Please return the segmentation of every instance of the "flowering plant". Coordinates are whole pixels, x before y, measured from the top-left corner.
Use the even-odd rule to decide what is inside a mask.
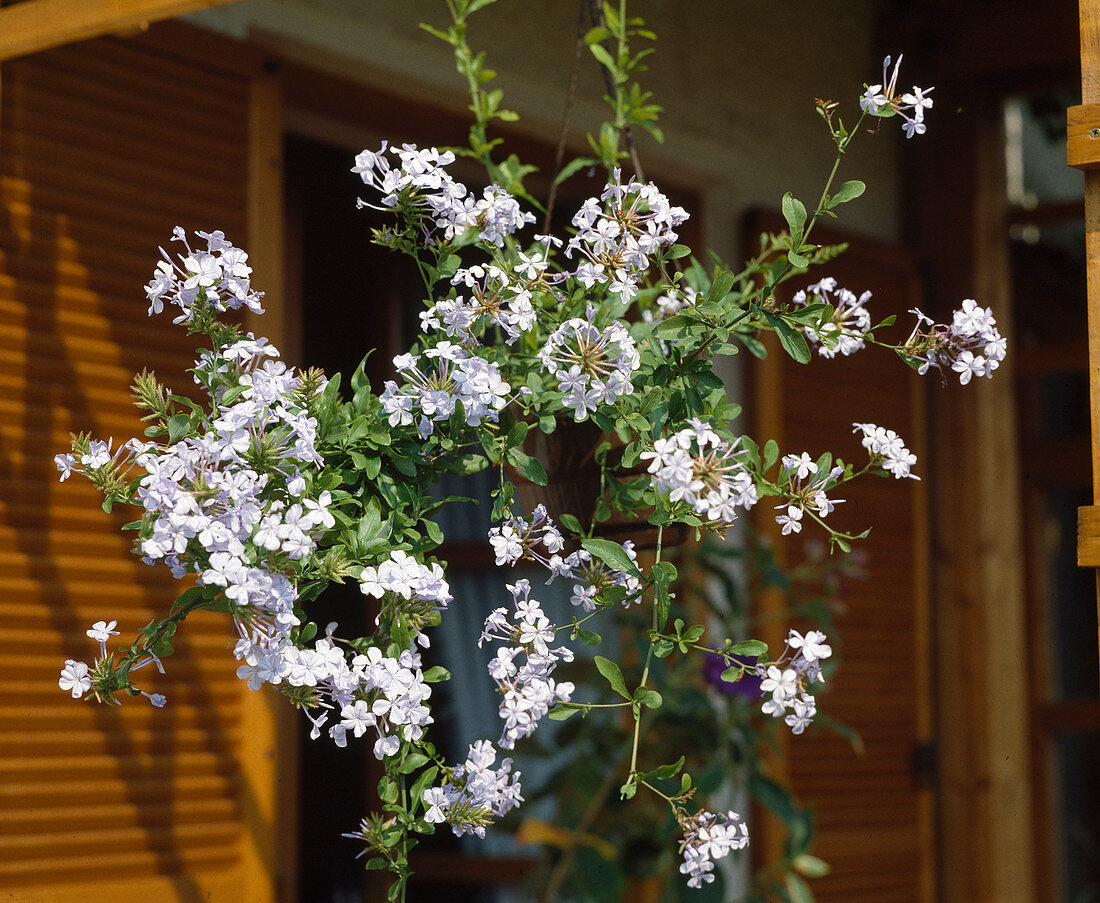
[[[708,638],[708,625],[669,619],[678,575],[665,541],[675,528],[723,536],[742,512],[771,497],[784,535],[814,523],[843,552],[859,537],[829,526],[838,488],[869,473],[911,479],[915,459],[895,432],[870,424],[854,424],[869,455],[862,465],[758,443],[731,426],[740,409],[728,400],[714,362],[745,347],[758,353],[766,331],[799,363],[882,344],[919,369],[989,376],[1005,353],[991,314],[968,300],[949,325],[935,325],[917,311],[918,326],[902,346],[885,344],[860,298],[825,279],[787,301],[776,292],[781,284],[838,253],[809,241],[816,221],[863,194],[859,180],[833,186],[841,159],[867,119],[901,116],[909,136],[923,132],[928,90],[896,93],[898,70],[863,94],[856,123],[848,129],[831,102],[816,107],[836,148],[832,171],[813,211],[788,193],[781,202],[787,230],[764,238],[759,254],[737,272],[720,263],[708,271],[677,238],[688,214],[642,177],[632,137],[635,128],[656,132],[656,108],[633,79],[643,65],[628,43],[648,36],[641,23],[610,3],[585,39],[606,73],[614,116],[590,142],[594,154],[563,167],[558,181],[585,167],[603,168],[607,184],[574,212],[565,237],[525,233],[539,204],[522,186],[531,168],[498,154],[490,123],[513,118],[466,39],[469,16],[492,0],[448,0],[453,24],[437,34],[451,45],[471,91],[474,120],[467,149],[442,150],[384,144],[355,158],[369,205],[393,215],[374,241],[414,260],[423,280],[422,337],[393,361],[395,374],[376,395],[361,368],[348,379],[287,367],[266,340],[242,332],[225,313],[263,310],[246,254],[218,231],[172,234],[182,251],[165,253],[146,289],[150,315],[173,311],[174,322],[208,341],[191,368],[202,400],[171,392],[147,371],[135,378],[134,397],[148,424],[145,437],[118,445],[81,434],[57,460],[62,480],[81,472],[103,492],[105,506],[134,505],[135,554],[192,584],[127,647],[107,650],[116,622],[99,622],[87,633],[101,645],[95,664],[67,660],[58,685],[73,695],[117,705],[120,695],[139,696],[138,671],[162,666],[177,628],[197,609],[226,612],[234,623],[237,674],[254,691],[269,683],[307,714],[313,730],[340,746],[367,736],[386,773],[378,787],[382,809],[359,826],[369,867],[392,870],[391,899],[403,898],[415,838],[445,823],[457,834],[476,834],[524,800],[509,751],[543,722],[612,707],[631,718],[631,746],[620,777],[623,800],[644,792],[661,800],[682,831],[680,868],[693,888],[713,879],[714,861],[749,842],[740,816],[697,810],[693,780],[676,762],[650,761],[644,742],[649,714],[663,705],[653,662],[673,655],[710,654],[721,663],[721,680],[760,679],[764,711],[800,734],[817,712],[813,690],[831,650],[823,633],[792,631],[782,654],[749,637]],[[449,762],[430,738],[432,685],[449,675],[422,662],[422,651],[453,601],[443,565],[432,556],[445,537],[432,515],[444,504],[432,488],[443,474],[466,475],[494,469],[490,542],[499,566],[531,561],[573,585],[571,617],[554,624],[528,579],[514,579],[505,604],[488,615],[478,644],[493,644],[487,666],[500,694],[501,736],[472,744],[463,762]],[[516,482],[545,486],[552,478],[531,439],[590,424],[598,481],[585,511],[517,510]],[[576,654],[572,644],[600,645],[595,624],[613,631],[616,610],[641,608],[648,624],[644,659],[635,670],[600,655],[593,662],[614,701],[596,704],[554,674]],[[310,604],[329,584],[354,579],[377,611],[373,632],[350,638],[310,621]],[[602,535],[612,517],[652,530],[651,552]],[[483,164],[491,184],[478,195],[447,170],[460,154]]]

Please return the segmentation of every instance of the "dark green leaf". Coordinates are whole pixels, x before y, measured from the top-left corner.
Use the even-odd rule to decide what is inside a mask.
[[[538,485],[547,486],[547,475],[541,462],[525,453],[521,449],[513,447],[508,450],[507,459],[527,480]]]
[[[807,364],[811,359],[811,354],[805,338],[802,333],[794,329],[779,315],[766,309],[763,313],[765,318],[773,328],[783,348],[797,363]]]
[[[830,200],[828,206],[832,208],[841,204],[846,203],[862,195],[866,189],[866,185],[862,181],[856,180],[851,180],[842,184],[833,195]]]
[[[683,767],[685,762],[685,757],[681,756],[677,762],[670,764],[661,766],[641,776],[643,780],[656,779],[669,779],[679,774]]]
[[[685,330],[697,325],[699,321],[694,315],[686,314],[676,314],[658,323],[654,330],[654,335],[661,339],[675,339],[680,337]]]
[[[788,224],[792,240],[792,246],[796,247],[801,244],[807,213],[804,205],[789,192],[782,198],[782,209],[783,215]]]
[[[596,655],[594,661],[597,669],[604,677],[608,682],[614,691],[624,698],[630,699],[623,676],[619,667],[616,663],[602,656]]]
[[[612,541],[595,538],[582,540],[582,547],[587,551],[614,569],[626,574],[642,579],[642,575],[638,568],[620,545]]]
[[[580,706],[567,703],[562,703],[557,706],[548,713],[548,717],[552,720],[559,721],[563,721],[571,717],[580,710]]]
[[[723,269],[716,274],[705,299],[706,303],[720,303],[729,293],[734,283],[735,279],[734,274],[727,269]]]

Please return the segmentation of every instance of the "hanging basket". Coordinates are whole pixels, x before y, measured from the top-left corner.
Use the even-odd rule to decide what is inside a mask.
[[[601,489],[600,468],[595,456],[597,448],[605,438],[604,433],[590,421],[562,420],[553,433],[547,434],[535,428],[529,431],[523,445],[523,451],[541,461],[547,474],[547,486],[540,486],[526,479],[513,468],[508,468],[519,499],[525,510],[530,512],[540,503],[555,522],[560,523],[562,514],[572,514],[584,525],[591,523]],[[630,517],[613,510],[607,520],[596,523],[597,536],[620,543],[631,540],[637,550],[656,549],[659,529],[647,522],[650,508]],[[623,469],[621,462],[623,447],[614,443],[608,454],[608,464],[612,475],[619,479],[641,476],[645,472],[641,467]],[[665,526],[661,539],[663,548],[682,545],[687,541],[689,529],[680,523]]]

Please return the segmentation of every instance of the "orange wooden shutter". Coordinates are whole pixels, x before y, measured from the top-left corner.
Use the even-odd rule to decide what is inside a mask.
[[[4,64],[0,172],[0,622],[4,679],[0,692],[0,887],[14,900],[262,900],[269,894],[253,860],[255,834],[273,829],[255,824],[256,799],[267,791],[251,783],[254,766],[241,752],[256,707],[234,674],[229,621],[209,613],[193,617],[182,631],[166,677],[140,671],[139,684],[169,697],[162,711],[138,697],[117,709],[73,700],[56,685],[65,658],[92,661],[98,647],[83,634],[94,620],[118,618],[124,641],[155,616],[163,615],[180,586],[159,568],[148,568],[133,556],[119,526],[134,517],[131,510],[99,511],[97,495],[79,475],[59,485],[51,456],[67,450],[69,431],[88,430],[118,443],[143,431],[128,397],[131,374],[149,365],[176,391],[189,391],[193,342],[166,315],[148,318],[142,288],[173,226],[221,230],[242,245],[246,240],[249,79],[209,58],[200,65],[142,44],[105,38]]]
[[[866,558],[865,578],[846,582],[836,623],[842,662],[837,678],[818,698],[823,712],[858,731],[866,750],[858,756],[847,739],[820,727],[787,743],[784,767],[797,798],[816,809],[817,853],[833,867],[830,876],[812,882],[818,903],[931,903],[933,891],[932,774],[919,777],[914,770],[919,748],[932,738],[929,670],[927,526],[923,483],[867,476],[830,494],[847,500],[828,518],[837,529],[858,532],[871,525],[871,536],[855,545]],[[752,369],[755,438],[777,438],[782,454],[807,452],[816,459],[826,449],[861,468],[867,458],[851,423],[870,422],[896,430],[919,459],[916,474],[930,473],[924,452],[922,391],[935,374],[920,378],[890,352],[869,347],[851,356],[828,360],[817,357],[807,366],[798,366],[777,349]],[[894,312],[900,324],[882,334],[884,341],[903,341],[914,318],[904,312],[919,302],[914,266],[900,248],[854,239],[849,250],[836,260],[791,283],[792,291],[829,274],[857,294],[869,289],[875,294],[868,306],[875,323]],[[815,241],[840,241],[821,230]],[[814,524],[807,524],[803,537],[814,539]],[[779,229],[775,221],[764,219],[762,228]]]

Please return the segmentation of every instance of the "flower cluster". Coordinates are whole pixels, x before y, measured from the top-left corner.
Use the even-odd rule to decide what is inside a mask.
[[[588,612],[594,611],[602,594],[612,587],[621,587],[626,591],[621,602],[625,608],[639,601],[640,582],[636,577],[613,568],[584,549],[579,549],[554,564],[551,580],[558,575],[574,581],[570,602]],[[627,540],[621,544],[623,551],[632,562],[638,561],[633,541]]]
[[[749,509],[757,500],[756,489],[751,475],[744,462],[744,451],[738,448],[739,440],[725,441],[706,423],[693,417],[688,426],[667,438],[655,440],[652,450],[642,452],[642,459],[651,459],[648,469],[658,494],[667,496],[670,503],[685,502],[693,511],[709,521],[725,524],[734,522],[739,507]]]
[[[577,231],[566,247],[566,256],[571,257],[575,251],[583,258],[575,273],[576,278],[587,287],[606,283],[609,291],[627,302],[638,292],[638,285],[655,255],[664,247],[673,245],[678,237],[675,229],[688,219],[688,214],[681,208],[673,205],[652,183],[644,184],[634,181],[622,184],[619,169],[615,171],[599,199],[589,198],[573,217],[572,223]]]
[[[905,134],[909,138],[926,132],[926,126],[924,119],[925,111],[933,106],[933,100],[928,96],[934,88],[925,88],[913,87],[910,92],[898,95],[896,87],[900,67],[903,57],[899,55],[892,74],[888,74],[892,57],[886,56],[883,66],[883,78],[881,83],[867,86],[860,100],[861,109],[872,116],[887,117],[896,114],[902,117]]]
[[[415,145],[405,144],[400,148],[391,147],[384,141],[377,152],[363,150],[356,158],[352,172],[359,174],[363,181],[383,195],[382,202],[385,208],[421,209],[425,212],[424,233],[427,240],[435,230],[440,230],[447,241],[469,228],[476,228],[482,240],[501,247],[505,237],[534,221],[534,216],[521,210],[516,200],[499,186],[488,185],[480,199],[475,199],[465,186],[452,178],[445,168],[456,160],[452,151],[439,152],[436,148],[418,149]],[[391,164],[390,156],[397,158],[398,166]],[[360,206],[374,206],[360,200]]]
[[[444,610],[452,599],[442,568],[438,563],[423,564],[401,550],[394,550],[389,557],[378,565],[365,567],[360,576],[360,588],[363,593],[383,600],[383,610],[391,606],[398,611],[401,618],[418,633],[431,612]]]
[[[690,817],[680,814],[680,822],[685,834],[680,844],[680,850],[684,860],[679,869],[681,873],[688,876],[687,885],[695,889],[714,881],[715,860],[723,858],[734,850],[744,849],[749,843],[748,828],[737,813],[728,810],[725,816],[703,810]]]
[[[510,616],[506,608],[495,609],[486,620],[478,646],[488,640],[498,640],[510,644],[498,649],[496,656],[488,665],[488,672],[503,695],[499,710],[500,717],[505,722],[499,745],[506,749],[513,749],[516,740],[531,735],[540,721],[554,705],[568,701],[574,689],[572,682],[554,682],[551,675],[559,661],[571,662],[574,654],[567,647],[549,648],[557,629],[548,619],[537,600],[530,598],[530,582],[522,579],[507,587],[513,596],[514,610]],[[516,662],[522,654],[524,660]]]
[[[622,322],[614,321],[603,329],[586,319],[571,318],[553,331],[539,353],[543,368],[557,379],[558,387],[563,394],[562,403],[578,422],[586,420],[589,413],[602,403],[611,403],[635,390],[630,378],[640,364],[640,357],[633,339]]]
[[[871,423],[853,423],[854,433],[862,433],[861,445],[868,450],[872,464],[880,465],[884,470],[893,474],[896,479],[907,478],[917,480],[921,479],[910,471],[918,459],[905,445],[895,431],[879,427]]]
[[[251,290],[249,277],[253,269],[247,264],[247,254],[227,241],[221,231],[195,233],[208,243],[205,251],[191,249],[183,228],[175,227],[172,239],[183,243],[186,253],[178,255],[178,263],[173,261],[166,251],[161,247],[162,259],[157,265],[153,278],[145,288],[150,305],[149,314],[160,313],[166,301],[182,310],[175,323],[191,320],[196,301],[203,300],[213,310],[222,311],[244,307],[255,313],[264,313],[261,304],[262,293]]]
[[[489,740],[479,740],[470,746],[465,763],[450,769],[447,778],[440,787],[427,789],[423,798],[425,809],[424,820],[434,823],[449,821],[455,835],[473,834],[483,838],[490,814],[500,817],[522,802],[520,772],[511,773],[512,759],[504,757],[499,767],[493,768],[498,753]]]
[[[905,355],[918,363],[921,375],[932,369],[957,372],[961,385],[966,385],[974,376],[990,377],[1006,356],[1007,344],[997,328],[991,309],[980,307],[973,299],[965,299],[961,308],[954,311],[951,324],[937,324],[917,309],[911,311],[917,318],[917,323],[904,348]]]
[[[84,662],[71,659],[66,660],[58,682],[59,689],[70,693],[73,699],[81,698],[90,691],[101,701],[116,705],[120,704],[115,693],[124,687],[114,679],[111,656],[107,652],[106,644],[111,636],[118,636],[117,620],[95,622],[85,635],[99,643],[100,651],[93,668]],[[164,670],[160,659],[151,652],[146,652],[133,663],[128,673],[133,673],[153,663],[162,674]],[[154,707],[163,707],[166,703],[166,697],[160,693],[153,694],[133,688],[133,695],[139,694],[148,698]]]
[[[464,343],[478,345],[476,334],[490,324],[500,328],[507,344],[511,344],[534,326],[536,315],[531,299],[532,293],[527,284],[516,280],[499,267],[491,265],[477,265],[458,270],[452,279],[452,284],[465,286],[470,292],[470,299],[466,302],[461,295],[438,301],[420,315],[423,331],[440,330]]]
[[[829,305],[832,311],[828,318],[818,325],[803,328],[807,338],[815,345],[820,356],[830,359],[835,357],[837,353],[848,356],[865,347],[864,336],[871,327],[871,317],[865,306],[873,294],[868,290],[857,296],[847,288],[838,288],[835,278],[827,277],[792,296],[792,303],[806,305],[823,303]]]
[[[380,400],[392,426],[412,424],[416,420],[421,439],[433,435],[436,423],[449,420],[460,406],[466,425],[477,427],[485,418],[494,423],[498,418],[499,412],[509,401],[510,385],[504,381],[496,365],[449,342],[442,342],[424,353],[431,360],[421,369],[419,355],[407,354],[395,356],[394,363],[405,382],[399,387],[394,380],[386,381]]]
[[[499,526],[489,529],[489,540],[494,552],[496,566],[514,565],[522,559],[533,560],[557,573],[562,566],[562,559],[559,553],[564,549],[565,540],[548,515],[545,506],[540,504],[535,509],[530,518],[510,517]],[[540,544],[550,557],[536,549]]]
[[[794,734],[801,734],[811,722],[817,711],[815,697],[806,691],[808,684],[822,682],[821,662],[832,655],[832,648],[825,643],[826,635],[820,631],[812,630],[803,635],[792,629],[789,633],[784,654],[772,664],[758,666],[758,676],[762,677],[760,688],[762,693],[772,695],[761,706],[762,713],[777,718],[783,717]]]
[[[299,379],[279,361],[260,359],[277,357],[275,349],[249,337],[205,356],[195,369],[201,378],[237,383],[237,401],[217,411],[206,434],[186,437],[164,448],[148,446],[135,460],[146,472],[139,482],[135,500],[147,511],[140,544],[147,563],[163,559],[174,572],[199,574],[200,585],[224,587],[224,595],[236,605],[269,613],[285,629],[297,623],[292,611],[297,592],[283,572],[289,562],[302,561],[316,548],[316,536],[334,525],[329,492],[312,495],[299,469],[323,463],[315,446],[316,420],[308,414]]]
[[[531,560],[547,568],[551,573],[548,584],[558,576],[574,581],[571,603],[588,611],[595,610],[599,596],[612,586],[624,587],[626,593],[622,603],[627,606],[637,601],[640,582],[637,577],[617,570],[591,555],[587,550],[580,549],[563,556],[564,539],[547,514],[544,505],[538,505],[530,518],[512,517],[489,531],[489,539],[494,551],[497,566],[514,565],[522,559]],[[633,563],[638,559],[632,542],[628,540],[621,545],[624,553]],[[546,555],[538,549],[540,545],[546,550]]]
[[[784,535],[801,531],[801,520],[806,509],[812,510],[820,517],[826,517],[842,499],[830,499],[826,493],[844,473],[844,467],[838,464],[825,473],[820,473],[819,465],[805,452],[800,455],[785,455],[781,461],[785,485],[780,485],[786,500],[776,508],[786,508],[786,513],[775,517]]]

